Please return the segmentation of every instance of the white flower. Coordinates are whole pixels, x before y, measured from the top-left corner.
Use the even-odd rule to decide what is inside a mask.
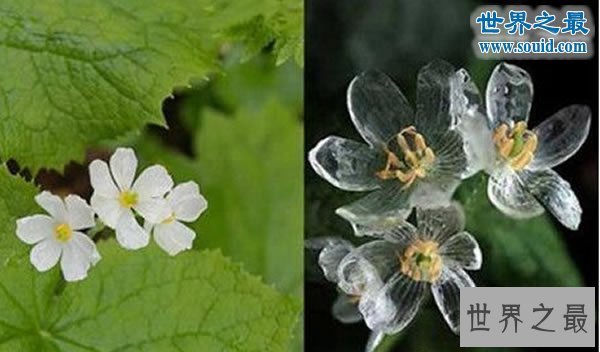
[[[196,235],[194,231],[181,222],[194,222],[207,208],[207,200],[200,194],[198,185],[194,181],[189,181],[178,185],[170,191],[166,198],[170,210],[170,214],[166,219],[159,223],[154,223],[147,221],[144,227],[149,233],[153,232],[153,236],[157,244],[169,254],[173,256],[184,250],[191,249]]]
[[[149,234],[138,222],[135,217],[136,213],[148,222],[159,223],[170,216],[171,210],[164,196],[173,187],[173,181],[165,168],[159,165],[150,166],[144,170],[134,182],[137,165],[137,159],[133,150],[129,148],[118,148],[110,159],[110,170],[106,162],[99,160],[95,160],[89,165],[90,179],[94,192],[91,199],[91,205],[102,221],[109,227],[115,230],[117,239],[121,246],[127,249],[138,249],[146,246],[149,242]]]
[[[48,270],[55,266],[60,259],[61,270],[66,281],[77,281],[85,278],[90,267],[96,264],[101,258],[93,241],[86,235],[80,231],[94,226],[94,212],[83,199],[75,195],[69,195],[63,200],[49,192],[45,191],[36,196],[35,201],[51,216],[41,214],[25,217],[17,220],[17,226],[16,235],[25,243],[35,245],[30,253],[30,261],[38,271],[43,272]]]
[[[451,80],[451,112],[465,142],[465,149],[469,157],[472,174],[482,169],[490,175],[487,192],[490,200],[500,211],[514,218],[528,218],[539,215],[546,209],[551,213],[566,227],[573,230],[578,228],[582,211],[578,200],[569,183],[560,177],[552,168],[564,162],[582,146],[589,132],[591,120],[591,110],[585,105],[571,105],[560,110],[533,129],[528,129],[528,120],[533,98],[533,85],[528,73],[516,66],[504,63],[495,67],[487,85],[485,107],[483,106],[479,92],[465,70],[459,70]]]

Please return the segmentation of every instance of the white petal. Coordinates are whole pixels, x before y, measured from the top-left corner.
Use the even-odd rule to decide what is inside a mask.
[[[374,352],[382,341],[385,336],[385,334],[381,332],[372,331],[369,336],[369,338],[366,346],[365,349],[366,352]]]
[[[482,255],[481,250],[475,238],[466,232],[461,232],[453,236],[443,243],[439,250],[444,262],[449,262],[460,266],[468,270],[479,270],[482,263]]]
[[[345,324],[349,324],[358,322],[362,320],[362,317],[359,311],[357,306],[358,302],[354,301],[348,296],[342,293],[338,295],[332,306],[332,315],[339,321]]]
[[[65,205],[63,201],[60,197],[53,194],[47,191],[44,191],[39,194],[35,196],[35,201],[55,219],[59,222],[64,222],[67,220],[66,216],[66,212]]]
[[[149,241],[149,235],[137,222],[131,211],[126,211],[122,213],[117,222],[116,231],[116,239],[123,248],[133,250],[142,248],[148,245]]]
[[[92,266],[101,260],[101,256],[97,249],[96,245],[92,239],[83,233],[79,232],[74,232],[73,235],[72,242],[88,259]]]
[[[94,212],[90,206],[80,197],[76,195],[70,195],[65,198],[65,202],[67,213],[68,224],[70,225],[71,229],[76,230],[84,229],[93,227],[95,224],[94,216]]]
[[[533,97],[533,85],[529,74],[524,70],[516,66],[506,63],[502,63],[496,66],[489,79],[486,90],[486,100],[487,114],[490,128],[494,128],[501,123],[506,123],[512,126],[512,122],[523,121],[527,122]]]
[[[461,206],[457,203],[452,203],[451,206],[426,209],[421,208],[417,208],[416,214],[417,218],[417,226],[419,235],[426,239],[431,239],[441,244],[442,244],[450,237],[460,232],[464,229],[465,221],[464,213]]]
[[[418,131],[428,138],[432,138],[437,132],[446,131],[451,127],[453,121],[450,112],[450,79],[455,75],[455,69],[448,63],[442,60],[435,60],[420,69],[417,79],[416,113],[415,124]]]
[[[43,272],[48,270],[55,266],[59,259],[61,254],[61,245],[52,238],[48,238],[36,244],[33,248],[30,253],[30,261],[35,267],[38,271]]]
[[[88,271],[92,265],[95,265],[101,258],[99,253],[97,252],[95,244],[84,234],[75,231],[71,240],[63,246],[63,254],[61,258],[61,270],[66,281],[70,282],[82,280],[87,276]]]
[[[161,198],[149,198],[144,200],[140,200],[134,207],[134,208],[139,214],[142,218],[152,223],[156,224],[161,222],[166,219],[170,216],[172,212],[171,208],[166,200]]]
[[[186,222],[193,222],[206,210],[208,205],[206,199],[200,194],[198,186],[196,182],[190,181],[178,185],[165,197],[171,207],[177,219]]]
[[[90,163],[89,168],[90,182],[94,190],[93,192],[109,198],[116,198],[119,194],[119,190],[115,184],[110,173],[107,163],[101,160],[97,159]]]
[[[336,187],[344,190],[353,191],[363,191],[372,190],[380,187],[382,181],[376,177],[376,173],[382,169],[385,164],[385,160],[383,160],[381,150],[377,151],[373,148],[365,144],[334,136],[330,136],[320,141],[309,153],[309,160],[312,167],[318,175],[322,177]]]
[[[460,287],[474,287],[475,285],[469,276],[459,267],[451,267],[453,268],[443,266],[440,278],[434,283],[432,284],[431,289],[436,303],[446,322],[455,334],[459,334],[460,304]]]
[[[137,193],[141,199],[145,199],[153,197],[163,197],[173,186],[173,180],[164,167],[160,165],[153,165],[144,170],[133,184],[132,190]]]
[[[174,221],[167,224],[159,224],[154,227],[154,238],[157,244],[170,255],[173,256],[185,250],[191,249],[196,235],[194,231],[178,221]]]
[[[118,187],[122,190],[127,190],[131,188],[137,167],[138,160],[134,152],[131,148],[118,148],[110,158],[109,162],[110,164],[110,170]]]
[[[108,198],[99,194],[95,192],[91,198],[91,206],[103,223],[109,227],[115,229],[117,225],[118,220],[121,215],[126,209],[121,206],[117,198]]]
[[[55,221],[50,216],[44,215],[35,215],[26,217],[17,220],[17,226],[16,233],[20,240],[28,244],[34,244],[46,238],[52,237],[54,233],[54,229],[56,225]]]
[[[528,168],[532,170],[548,169],[560,164],[576,153],[585,141],[589,133],[591,121],[591,111],[589,107],[581,105],[572,105],[560,110],[533,129],[538,139],[538,145],[534,154],[534,158]]]
[[[487,188],[488,198],[495,207],[505,214],[514,218],[520,219],[533,217],[542,214],[544,210],[537,200],[525,189],[523,182],[517,174],[508,168],[495,169],[489,177]]]
[[[569,183],[560,177],[555,171],[550,169],[541,171],[525,171],[521,173],[523,181],[528,191],[551,213],[565,226],[572,230],[576,230],[579,226],[581,219],[582,210],[578,200]]]

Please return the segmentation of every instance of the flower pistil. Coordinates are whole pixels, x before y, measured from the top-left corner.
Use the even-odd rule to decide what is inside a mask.
[[[508,125],[504,123],[496,128],[492,137],[495,145],[499,153],[509,164],[514,170],[518,171],[524,169],[533,159],[534,153],[537,147],[537,137],[535,133],[527,129],[527,124],[523,121],[518,121],[511,130]]]
[[[62,242],[66,242],[70,240],[73,232],[71,228],[68,224],[64,223],[63,223],[56,226],[55,231],[55,237],[58,241]]]
[[[424,281],[432,283],[436,281],[441,276],[442,260],[439,251],[439,244],[434,241],[425,241],[417,240],[408,246],[401,255],[399,253],[398,258],[400,262],[400,269],[402,273],[416,281]]]

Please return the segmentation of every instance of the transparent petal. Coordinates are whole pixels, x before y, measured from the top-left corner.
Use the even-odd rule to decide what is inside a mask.
[[[333,243],[326,246],[322,248],[321,252],[319,253],[318,262],[327,280],[334,282],[338,282],[337,274],[337,270],[340,262],[354,247],[353,245],[346,241],[343,242]]]
[[[107,163],[101,160],[96,159],[90,163],[89,170],[90,182],[94,190],[94,192],[108,198],[116,198],[119,194],[119,190],[115,184],[110,173],[109,168]]]
[[[381,332],[372,331],[369,336],[369,338],[366,346],[365,349],[366,352],[374,352],[379,345],[382,341],[385,336],[385,334]]]
[[[533,85],[529,74],[524,70],[516,66],[505,63],[501,63],[495,67],[489,79],[486,90],[486,104],[489,127],[493,128],[502,123],[506,123],[512,126],[512,123],[518,121],[528,121],[530,111],[533,97]]]
[[[344,190],[353,191],[363,191],[372,190],[380,187],[382,181],[376,177],[376,173],[385,167],[385,162],[374,148],[367,146],[366,144],[334,136],[330,136],[320,141],[309,153],[309,160],[311,165],[315,172],[336,187]]]
[[[48,270],[55,266],[59,259],[62,251],[60,244],[52,238],[48,238],[36,244],[32,249],[30,253],[30,261],[38,271],[43,272]]]
[[[206,210],[208,205],[206,200],[200,193],[198,185],[196,182],[190,181],[178,185],[172,189],[166,197],[166,199],[173,211],[177,219],[186,222],[193,222]]]
[[[475,238],[467,232],[463,231],[451,237],[440,246],[439,252],[443,259],[444,263],[448,264],[449,263],[460,266],[468,270],[479,270],[482,263],[482,252]]]
[[[401,244],[407,244],[417,239],[417,229],[411,224],[403,219],[400,218],[398,222],[381,223],[374,225],[355,225],[361,235],[385,240],[389,242]]]
[[[185,250],[191,249],[195,238],[196,234],[193,230],[178,221],[174,221],[167,224],[159,224],[154,227],[154,238],[157,244],[170,255],[173,256]]]
[[[471,78],[467,70],[463,69],[459,69],[449,78],[450,94],[450,113],[453,121],[452,126],[456,126],[460,124],[465,120],[469,120],[474,118],[479,115],[485,118],[485,113],[480,93],[477,87]]]
[[[72,230],[77,230],[84,229],[93,227],[95,225],[94,212],[92,208],[87,204],[87,202],[80,197],[76,195],[69,195],[65,198],[65,202],[67,214],[67,221]]]
[[[431,208],[426,209],[422,208],[417,208],[416,213],[418,232],[420,236],[425,239],[431,239],[443,245],[447,239],[463,230],[465,223],[465,217],[461,206],[457,203],[453,203],[450,205],[445,207]]]
[[[436,303],[439,309],[448,325],[455,334],[459,333],[460,326],[459,322],[460,318],[460,287],[474,287],[475,285],[469,276],[459,267],[450,267],[444,266],[438,280],[432,284],[431,289],[433,295]]]
[[[92,196],[90,202],[93,209],[98,216],[105,225],[115,230],[118,221],[122,213],[123,213],[127,210],[121,206],[117,198],[109,198],[95,192]]]
[[[138,160],[132,148],[118,148],[112,155],[109,160],[111,173],[120,190],[127,190],[131,188],[137,168]]]
[[[396,134],[404,128],[414,124],[414,114],[406,98],[390,78],[381,72],[373,71],[367,71],[354,78],[348,89],[347,96],[348,109],[355,127],[368,144],[375,147],[382,147]]]
[[[448,63],[442,60],[435,60],[425,66],[419,71],[417,79],[416,115],[415,122],[418,131],[424,135],[429,143],[431,143],[432,135],[438,132],[444,132],[452,126],[453,122],[450,113],[450,80],[455,74],[455,69]]]
[[[560,110],[532,130],[538,137],[538,145],[534,154],[534,158],[528,168],[532,170],[538,170],[550,168],[560,164],[576,153],[585,141],[589,133],[591,121],[591,111],[589,107],[581,105],[572,105]]]
[[[363,317],[366,324],[371,330],[384,332],[388,334],[392,334],[400,332],[412,321],[415,316],[426,293],[427,283],[420,281],[415,281],[405,276],[397,271],[382,288],[376,291],[371,291],[362,296],[359,305],[359,309]]]
[[[115,231],[117,240],[122,247],[126,249],[133,250],[142,248],[148,245],[149,241],[149,235],[139,224],[131,211],[128,210],[123,212],[119,218]]]
[[[465,119],[457,126],[457,131],[463,136],[464,150],[466,155],[467,167],[462,176],[463,179],[467,178],[482,170],[487,170],[492,169],[497,157],[497,151],[493,141],[492,131],[489,128],[485,115],[477,113],[473,118]]]
[[[17,224],[16,233],[19,239],[27,244],[35,244],[47,238],[51,238],[54,234],[54,230],[56,225],[55,221],[50,216],[44,215],[35,215],[26,217],[17,220]]]
[[[35,196],[36,203],[46,211],[57,221],[61,223],[67,221],[66,210],[65,205],[62,199],[58,196],[51,193],[47,191],[44,191],[39,194]]]
[[[136,180],[131,189],[138,194],[141,200],[155,197],[163,197],[173,186],[173,181],[167,170],[162,165],[154,165],[145,169]]]
[[[166,200],[161,198],[147,198],[139,201],[134,207],[134,208],[139,214],[143,219],[155,224],[159,223],[163,221],[169,217],[172,213],[171,208]]]
[[[89,237],[85,234],[80,232],[74,232],[73,234],[72,243],[77,249],[88,261],[91,265],[95,265],[97,263],[101,260],[101,256],[97,249],[95,242]]]
[[[453,178],[438,178],[440,179],[423,182],[419,182],[415,187],[410,198],[410,203],[412,207],[431,208],[445,207],[451,205],[452,195],[460,183],[460,180]]]
[[[354,298],[349,296],[342,293],[338,295],[332,306],[332,315],[339,321],[345,324],[349,324],[358,322],[362,321],[362,317],[358,309],[358,303]]]
[[[579,226],[581,219],[582,210],[578,200],[569,183],[563,179],[554,170],[548,169],[539,171],[525,171],[520,174],[527,189],[538,201],[566,227],[572,230],[576,230]]]
[[[468,168],[468,163],[467,154],[461,134],[456,130],[450,130],[435,134],[429,145],[435,155],[435,162],[427,174],[427,180],[452,179],[460,180],[466,172]]]
[[[544,210],[540,204],[524,187],[523,182],[517,174],[507,167],[505,168],[497,169],[493,171],[489,178],[487,189],[488,197],[492,204],[499,210],[505,214],[514,218],[520,219],[533,217],[542,214]]]

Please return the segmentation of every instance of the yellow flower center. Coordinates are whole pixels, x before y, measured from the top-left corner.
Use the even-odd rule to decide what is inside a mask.
[[[55,229],[55,237],[58,241],[65,242],[69,241],[72,237],[73,232],[69,225],[65,223],[61,224],[59,224]]]
[[[161,222],[164,224],[169,224],[176,220],[175,215],[175,213],[171,213],[171,215]]]
[[[138,201],[138,194],[132,191],[128,190],[126,191],[122,191],[119,196],[119,201],[122,207],[129,208],[131,208],[136,205]]]
[[[527,123],[519,120],[511,130],[508,125],[503,123],[495,129],[492,138],[497,150],[504,160],[506,160],[513,170],[518,171],[524,169],[533,159],[535,151],[537,147],[537,137],[533,131],[527,129]]]
[[[377,177],[384,180],[393,179],[397,179],[404,184],[403,188],[409,188],[416,179],[426,177],[428,171],[435,161],[436,157],[432,149],[427,146],[425,139],[416,129],[414,126],[409,126],[398,133],[394,139],[396,143],[389,146],[385,146],[385,152],[387,156],[386,164],[384,169],[376,173]],[[402,160],[397,156],[401,154],[403,158]]]
[[[432,283],[436,281],[441,276],[442,260],[438,250],[439,246],[437,242],[433,241],[425,241],[417,240],[406,248],[403,254],[399,255],[398,256],[400,263],[400,269],[402,273],[416,281],[424,281]]]

